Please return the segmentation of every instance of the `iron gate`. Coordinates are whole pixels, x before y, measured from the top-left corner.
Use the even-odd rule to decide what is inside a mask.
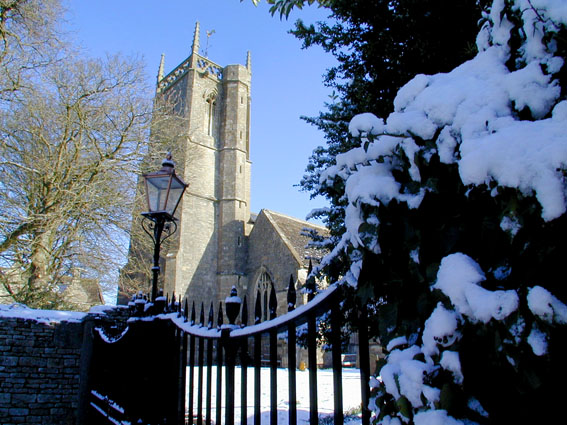
[[[240,302],[235,290],[224,302],[228,323],[224,324],[222,302],[217,311],[217,322],[214,326],[215,315],[212,304],[206,321],[203,304],[197,320],[195,305],[189,310],[187,300],[183,303],[161,299],[147,311],[147,304],[140,302],[134,308],[126,330],[113,338],[108,336],[102,323],[96,327],[92,371],[90,423],[100,423],[105,416],[111,424],[221,424],[248,423],[248,414],[253,413],[253,425],[261,425],[260,397],[262,388],[261,367],[267,361],[270,371],[270,425],[278,424],[277,405],[278,334],[287,333],[287,347],[296,347],[299,329],[308,329],[300,336],[307,350],[309,370],[309,424],[319,424],[317,396],[317,319],[323,316],[329,318],[334,392],[334,424],[344,424],[342,385],[341,343],[340,288],[332,287],[323,291],[306,304],[295,308],[295,289],[292,280],[288,292],[288,313],[276,318],[277,303],[273,285],[269,306],[269,320],[261,322],[262,315],[261,302],[257,298],[253,326],[248,326],[249,318],[247,301]],[[359,329],[359,339],[362,424],[369,425],[369,354],[367,326],[361,325]],[[296,349],[287,349],[289,424],[297,425]],[[249,367],[254,369],[254,394],[253,411],[249,413],[247,396]],[[235,400],[235,366],[240,365],[240,400]],[[267,343],[269,347],[269,359],[263,358],[262,347]],[[211,403],[215,393],[215,418]],[[122,372],[123,382],[115,385]],[[360,319],[365,319],[365,311],[360,311]],[[212,383],[213,370],[216,374],[216,383]]]

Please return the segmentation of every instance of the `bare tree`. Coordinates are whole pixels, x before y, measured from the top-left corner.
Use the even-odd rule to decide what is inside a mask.
[[[84,270],[87,276],[104,281],[109,271],[117,270],[120,257],[126,246],[138,169],[146,149],[151,103],[143,96],[150,91],[143,85],[142,65],[139,61],[117,57],[102,60],[64,59],[51,64],[38,76],[32,85],[20,91],[0,113],[0,259],[3,272],[0,278],[6,296],[15,301],[38,307],[56,307],[61,304],[58,288],[64,276],[69,276],[78,268]]]
[[[59,25],[62,21],[63,9],[59,0],[0,0],[0,100],[5,101],[10,99],[22,89],[30,86],[31,82],[38,70],[56,61],[68,47],[64,44]]]

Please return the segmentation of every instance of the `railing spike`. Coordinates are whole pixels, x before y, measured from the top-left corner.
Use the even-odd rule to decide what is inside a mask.
[[[296,302],[296,294],[295,283],[293,277],[293,275],[290,275],[290,280],[287,294],[288,312],[292,312],[295,308]]]
[[[203,301],[201,305],[200,318],[200,325],[203,326],[204,326],[205,322],[204,315],[204,304]]]
[[[275,289],[273,282],[271,284],[271,288],[269,302],[269,306],[270,320],[272,320],[276,318],[277,314],[277,299]]]
[[[310,301],[315,297],[316,291],[316,284],[315,277],[311,275],[313,268],[311,259],[310,258],[309,263],[309,264],[306,283],[305,284],[305,288],[307,293],[307,297],[308,301]]]
[[[214,315],[214,311],[213,302],[211,301],[208,318],[208,323],[207,325],[208,329],[212,329],[213,325]]]
[[[195,302],[193,299],[192,305],[191,316],[190,320],[190,324],[191,326],[195,325],[196,317]]]
[[[255,319],[254,324],[259,324],[261,321],[262,312],[261,301],[261,294],[259,289],[258,288],[255,306]]]
[[[188,306],[188,301],[187,296],[185,299],[183,312],[182,316],[183,315],[184,322],[187,322],[188,320],[189,311]]]
[[[223,324],[223,314],[222,305],[222,301],[220,301],[219,304],[219,308],[217,322],[217,327],[220,329]]]
[[[247,305],[248,305],[247,301],[247,297],[245,294],[243,301],[241,316],[241,326],[242,328],[248,326],[248,309]]]
[[[173,292],[172,295],[170,307],[170,311],[173,312],[177,311],[176,310],[176,299],[175,292]]]

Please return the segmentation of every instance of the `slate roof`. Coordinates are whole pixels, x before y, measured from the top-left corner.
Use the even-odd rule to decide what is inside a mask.
[[[310,257],[314,259],[313,263],[315,264],[328,252],[307,246],[312,239],[306,235],[306,229],[313,229],[322,235],[328,235],[328,229],[323,226],[318,225],[273,211],[265,209],[261,210],[272,223],[274,227],[302,265],[307,269]]]

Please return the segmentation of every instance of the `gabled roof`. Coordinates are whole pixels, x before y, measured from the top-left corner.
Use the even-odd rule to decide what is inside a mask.
[[[320,234],[326,236],[329,232],[326,227],[318,225],[296,218],[265,209],[263,209],[260,214],[264,214],[271,223],[297,260],[304,268],[308,267],[310,258],[320,258],[326,253],[318,249],[306,246],[311,242],[311,238],[306,233],[307,228],[315,230]]]

